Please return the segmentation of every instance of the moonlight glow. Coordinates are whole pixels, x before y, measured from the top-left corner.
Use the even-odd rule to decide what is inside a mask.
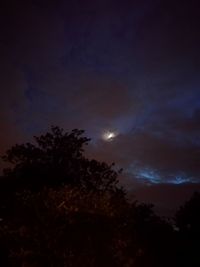
[[[111,141],[118,135],[114,132],[108,131],[104,133],[103,136],[102,136],[105,141]]]

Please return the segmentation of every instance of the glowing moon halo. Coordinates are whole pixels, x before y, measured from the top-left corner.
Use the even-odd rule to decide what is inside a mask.
[[[105,141],[111,141],[118,135],[114,132],[108,131],[104,133],[102,137]]]

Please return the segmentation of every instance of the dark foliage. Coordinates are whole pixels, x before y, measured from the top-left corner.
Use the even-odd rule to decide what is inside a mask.
[[[200,193],[195,192],[189,201],[188,201],[182,206],[180,208],[177,212],[175,218],[176,226],[179,230],[179,241],[180,239],[179,248],[179,254],[183,256],[179,258],[183,259],[182,260],[182,266],[200,266],[200,248],[199,244],[200,240]]]
[[[4,174],[7,182],[10,177],[15,184],[14,187],[30,189],[31,190],[38,190],[45,186],[59,186],[65,184],[75,186],[79,186],[88,190],[113,190],[117,182],[117,177],[118,173],[112,169],[113,164],[110,166],[103,162],[99,162],[95,160],[90,160],[84,157],[83,153],[84,151],[84,146],[88,144],[89,139],[82,136],[84,131],[75,129],[70,133],[64,133],[64,131],[58,127],[51,127],[51,131],[44,135],[38,137],[34,137],[36,144],[27,143],[20,145],[16,145],[7,151],[6,155],[3,156],[3,160],[13,164],[13,167],[4,170]]]
[[[58,127],[52,127],[51,132],[35,138],[36,143],[17,145],[8,150],[3,159],[13,164],[11,168],[5,170],[0,182],[0,266],[23,267],[39,267],[44,266],[55,267],[79,267],[83,266],[94,267],[118,266],[131,267],[200,266],[198,258],[199,223],[200,199],[199,194],[195,194],[177,213],[175,221],[176,228],[155,214],[152,205],[128,202],[123,189],[118,186],[118,173],[110,166],[105,163],[87,159],[83,153],[84,146],[89,142],[88,138],[82,136],[84,132],[79,130],[74,130],[70,133],[66,133]]]

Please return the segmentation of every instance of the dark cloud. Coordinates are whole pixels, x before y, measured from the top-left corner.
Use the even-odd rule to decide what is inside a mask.
[[[144,113],[142,107],[139,114],[140,120],[133,120],[133,126],[132,131],[119,135],[113,142],[106,143],[100,140],[94,149],[100,159],[106,159],[117,162],[120,166],[126,166],[129,176],[132,174],[133,180],[140,178],[142,181],[146,181],[154,183],[166,183],[164,182],[178,183],[191,181],[197,183],[199,180],[200,166],[199,162],[200,158],[200,141],[199,137],[200,133],[199,122],[199,109],[196,107],[200,104],[198,99],[199,91],[188,92],[183,90],[181,94],[174,92],[174,95],[170,94],[168,99],[165,95],[165,102],[161,102],[163,95],[162,93],[154,97],[152,94],[150,103],[154,105]]]
[[[166,180],[173,180],[173,176],[177,176],[182,173],[189,177],[198,177],[200,170],[199,164],[200,156],[200,149],[198,146],[190,144],[191,145],[186,144],[185,146],[176,142],[176,139],[172,140],[168,140],[168,137],[164,135],[161,137],[154,134],[149,133],[145,132],[140,132],[132,134],[119,136],[111,143],[107,143],[101,144],[104,142],[102,141],[95,147],[97,155],[102,159],[108,159],[117,163],[122,166],[126,166],[132,174],[134,180],[134,175],[137,175],[138,169],[145,170],[147,169],[155,171],[155,177],[156,173],[161,176],[159,181],[164,183],[166,178]]]

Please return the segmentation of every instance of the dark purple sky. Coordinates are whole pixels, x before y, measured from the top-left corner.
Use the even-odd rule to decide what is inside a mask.
[[[200,1],[168,0],[137,0],[133,1],[101,0],[45,1],[33,0],[21,2],[1,4],[0,9],[0,118],[0,152],[3,153],[10,145],[30,140],[31,136],[46,131],[51,124],[58,125],[66,129],[78,128],[85,129],[87,135],[93,139],[87,152],[98,159],[116,162],[118,166],[124,168],[123,181],[129,191],[133,190],[138,198],[157,202],[161,200],[171,205],[171,201],[179,201],[188,197],[188,193],[200,188],[200,15]],[[102,141],[102,134],[106,131],[114,131],[119,134],[110,142]],[[167,202],[170,194],[172,198]]]

